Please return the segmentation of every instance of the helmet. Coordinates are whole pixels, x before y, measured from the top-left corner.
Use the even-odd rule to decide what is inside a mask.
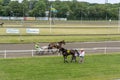
[[[79,50],[83,51],[85,49],[82,48]]]

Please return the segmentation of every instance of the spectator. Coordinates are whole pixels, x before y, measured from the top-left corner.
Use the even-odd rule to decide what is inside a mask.
[[[84,49],[80,49],[79,56],[80,58],[79,63],[83,63],[84,61],[85,52]]]

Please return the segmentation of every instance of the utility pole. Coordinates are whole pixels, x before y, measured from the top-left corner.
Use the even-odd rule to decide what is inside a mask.
[[[120,32],[120,8],[119,6],[118,13],[119,14],[118,17],[119,17],[118,20],[118,32]]]
[[[50,29],[50,34],[52,31],[52,14],[51,10],[52,6],[52,0],[48,0],[50,5],[48,6],[50,6],[49,9],[49,17]]]
[[[106,10],[107,11],[107,8],[108,0],[105,0]],[[108,18],[107,13],[106,11],[106,21]]]

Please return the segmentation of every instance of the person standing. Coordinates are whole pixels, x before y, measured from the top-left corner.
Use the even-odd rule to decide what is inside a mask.
[[[84,49],[80,49],[79,55],[80,59],[79,58],[79,63],[83,63],[84,61],[85,52]]]

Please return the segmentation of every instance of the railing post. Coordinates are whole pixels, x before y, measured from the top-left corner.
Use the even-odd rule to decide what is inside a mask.
[[[105,55],[107,52],[107,48],[105,46],[104,53]]]
[[[34,50],[32,48],[32,58],[34,55]]]
[[[5,60],[6,58],[7,51],[5,49],[4,56]]]

